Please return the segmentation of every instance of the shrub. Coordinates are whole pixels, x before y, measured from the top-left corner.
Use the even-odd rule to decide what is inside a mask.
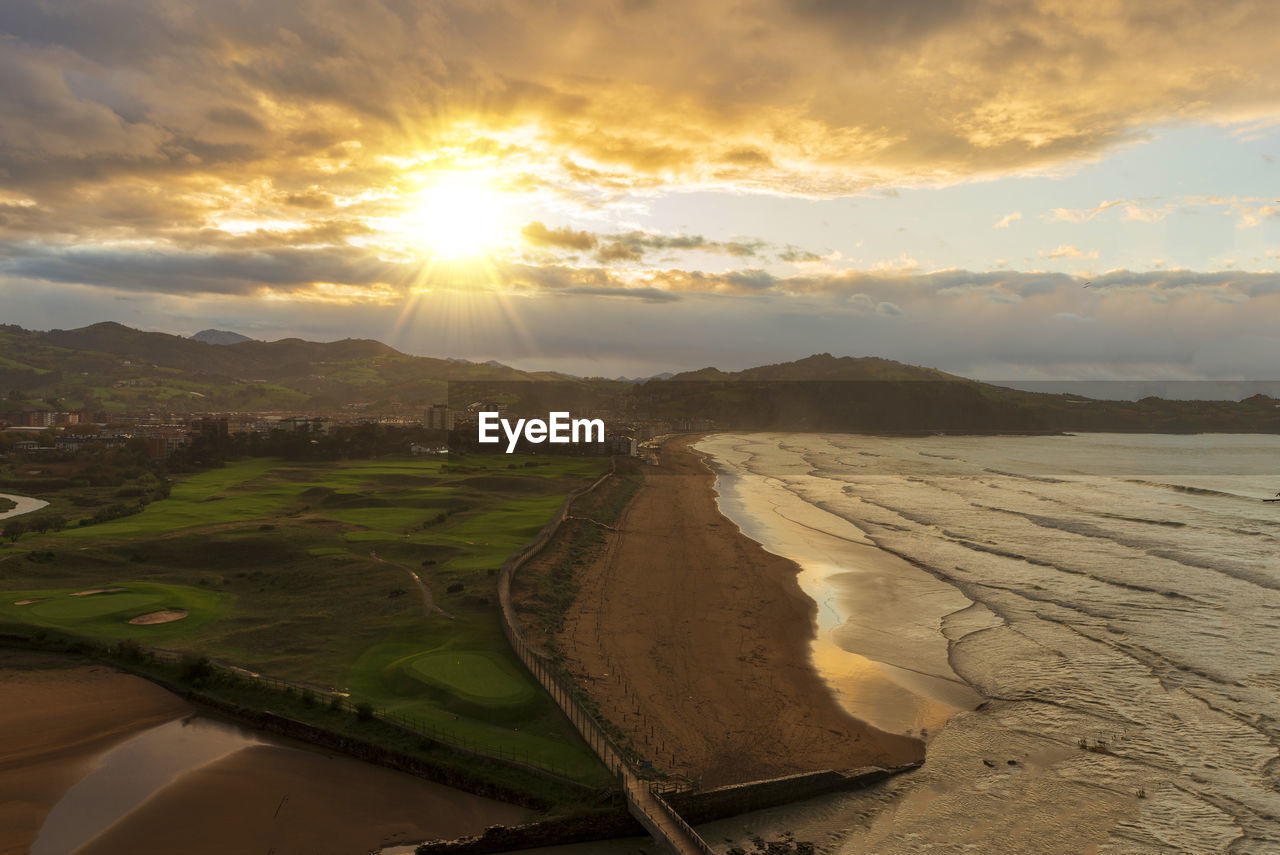
[[[206,679],[212,675],[214,671],[212,663],[206,656],[190,653],[185,653],[182,657],[180,671],[182,678],[193,683],[197,683]]]

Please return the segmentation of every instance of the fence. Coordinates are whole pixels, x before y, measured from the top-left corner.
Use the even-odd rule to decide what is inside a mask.
[[[511,598],[511,586],[515,572],[545,547],[567,517],[575,499],[597,488],[616,473],[616,460],[610,470],[586,488],[571,492],[555,515],[530,543],[512,555],[502,566],[498,584],[502,626],[511,646],[528,669],[555,700],[587,743],[616,777],[627,798],[630,811],[653,836],[677,853],[695,852],[712,855],[711,848],[686,821],[661,797],[660,793],[684,792],[687,788],[675,783],[642,781],[635,766],[638,758],[633,751],[611,738],[606,727],[582,704],[577,687],[555,665],[548,654],[528,642],[520,631]]]
[[[363,712],[411,735],[427,738],[455,750],[483,759],[496,761],[541,775],[554,777],[564,784],[594,790],[575,778],[572,770],[524,750],[518,750],[460,734],[455,730],[432,724],[416,717],[370,705]],[[362,704],[354,702],[345,694],[334,690],[260,674],[221,660],[209,659],[209,665],[240,679],[270,687],[277,691],[305,696],[309,694],[333,710],[362,714]],[[172,662],[180,661],[184,654],[175,650],[139,647],[159,658]]]

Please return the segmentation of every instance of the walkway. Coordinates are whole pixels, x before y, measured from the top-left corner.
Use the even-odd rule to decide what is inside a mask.
[[[629,811],[668,855],[713,855],[713,850],[671,807],[650,791],[648,783],[640,778],[588,712],[577,702],[560,682],[549,665],[546,654],[526,641],[519,629],[511,599],[511,582],[516,569],[545,546],[566,518],[574,499],[604,483],[614,471],[603,475],[589,487],[571,493],[555,516],[534,539],[505,562],[499,576],[499,602],[503,629],[513,649],[531,673],[549,693],[609,770],[618,778],[626,798]]]

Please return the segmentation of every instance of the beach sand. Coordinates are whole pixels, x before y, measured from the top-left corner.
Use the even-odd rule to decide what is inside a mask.
[[[663,445],[658,466],[646,467],[645,479],[599,557],[578,569],[581,588],[557,640],[572,671],[604,711],[660,769],[674,770],[707,787],[809,771],[911,763],[923,758],[923,744],[917,739],[881,732],[847,715],[814,669],[810,654],[816,606],[797,585],[797,564],[766,551],[741,533],[716,507],[713,474],[689,446],[698,437],[680,437]]]
[[[99,666],[67,666],[68,660],[36,653],[0,650],[0,735],[0,855],[26,855],[49,811],[90,767],[96,755],[133,734],[189,712],[189,706],[179,698],[142,679]]]

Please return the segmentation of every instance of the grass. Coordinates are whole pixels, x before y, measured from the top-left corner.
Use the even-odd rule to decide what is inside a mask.
[[[432,685],[443,687],[459,697],[490,705],[510,705],[531,699],[527,684],[510,666],[486,651],[441,651],[412,656],[403,666],[407,673]]]
[[[20,622],[72,631],[103,640],[133,638],[141,643],[160,646],[169,641],[187,636],[221,612],[223,594],[183,586],[135,582],[105,584],[98,587],[123,589],[118,591],[72,596],[83,588],[43,589],[5,592],[0,603],[0,620]],[[184,609],[189,616],[173,623],[130,626],[129,619],[162,609]],[[41,600],[25,606],[15,605],[22,600]]]
[[[279,510],[294,494],[286,485],[255,483],[281,464],[279,460],[256,459],[198,474],[176,484],[167,500],[153,503],[139,514],[92,526],[68,529],[63,536],[74,539],[133,538],[170,533],[178,529],[248,521],[269,515]]]
[[[603,459],[502,455],[450,460],[405,458],[313,464],[251,458],[175,482],[168,499],[154,502],[136,515],[44,536],[28,535],[0,555],[0,619],[53,628],[100,640],[136,639],[141,644],[198,652],[280,678],[349,691],[353,702],[362,700],[477,744],[535,756],[595,785],[605,773],[585,744],[508,649],[496,612],[496,572],[506,557],[544,526],[570,489],[591,481],[607,464]],[[191,616],[176,623],[130,626],[127,618],[166,607],[187,609]],[[423,580],[446,615],[426,611],[411,571]],[[118,585],[128,591],[70,599],[73,591]],[[37,608],[11,606],[11,602],[45,596],[54,598]]]

